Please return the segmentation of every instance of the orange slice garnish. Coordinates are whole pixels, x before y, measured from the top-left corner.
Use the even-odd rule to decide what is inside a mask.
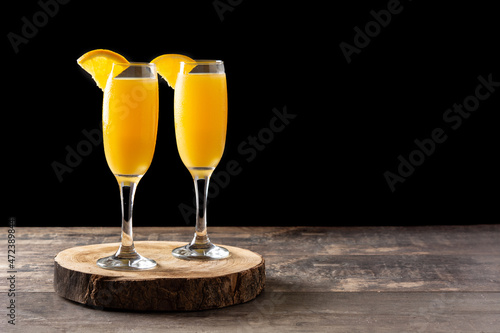
[[[155,58],[150,62],[155,64],[158,72],[167,82],[170,87],[175,88],[175,85],[180,68],[180,62],[195,62],[194,60],[184,55],[176,54],[165,54]]]
[[[88,52],[81,56],[76,62],[86,71],[91,74],[98,87],[104,91],[109,75],[112,70],[113,63],[123,63],[127,64],[129,63],[126,58],[115,52],[109,50],[103,49],[97,49]]]

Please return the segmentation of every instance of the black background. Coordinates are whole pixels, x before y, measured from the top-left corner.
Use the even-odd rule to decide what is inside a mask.
[[[339,45],[343,42],[354,45],[355,27],[362,29],[374,18],[370,11],[386,10],[390,1],[272,2],[241,0],[163,2],[71,1],[51,7],[52,15],[38,14],[44,8],[36,1],[6,2],[3,7],[3,124],[4,148],[2,171],[7,200],[2,200],[2,215],[16,217],[18,226],[120,226],[119,188],[105,161],[102,144],[93,146],[92,152],[59,181],[52,166],[55,161],[64,164],[68,146],[75,150],[85,137],[81,131],[100,128],[102,92],[75,61],[85,52],[98,48],[112,49],[132,61],[148,61],[164,53],[182,53],[196,59],[224,59],[228,82],[229,118],[225,153],[216,171],[223,170],[232,159],[239,163],[241,172],[210,190],[209,225],[229,226],[256,225],[396,225],[493,223],[498,221],[498,136],[499,86],[455,131],[443,119],[444,112],[475,92],[479,75],[500,82],[500,21],[495,7],[475,2],[440,4],[429,1],[401,1],[387,26],[373,31],[368,45],[352,55],[349,64]],[[192,180],[177,154],[173,122],[173,90],[160,80],[160,120],[156,151],[152,164],[137,188],[134,216],[134,226],[194,226],[193,216],[183,217],[180,207],[193,206]],[[398,173],[399,154],[406,158],[417,148],[414,141],[428,139],[435,128],[442,128],[448,138],[402,183],[397,183],[393,193],[383,175],[387,171]],[[275,133],[253,159],[237,150],[250,136],[267,135],[274,109],[294,116],[280,133]],[[21,36],[26,21],[40,25],[15,51],[8,36]]]

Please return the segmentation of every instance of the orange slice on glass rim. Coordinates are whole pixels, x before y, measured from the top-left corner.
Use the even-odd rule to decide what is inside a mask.
[[[176,54],[165,54],[155,58],[150,62],[155,64],[158,72],[167,82],[170,87],[175,88],[175,85],[180,68],[180,62],[195,62],[194,60],[184,55]]]
[[[76,62],[86,71],[91,74],[98,87],[104,91],[109,75],[112,70],[113,63],[123,63],[127,64],[129,63],[126,58],[115,52],[109,50],[103,49],[97,49],[88,52],[81,56]]]

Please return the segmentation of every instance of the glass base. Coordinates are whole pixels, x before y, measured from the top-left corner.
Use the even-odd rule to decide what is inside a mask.
[[[209,246],[204,246],[188,244],[184,246],[176,248],[172,251],[173,256],[180,259],[193,260],[201,259],[202,260],[214,260],[223,259],[229,257],[230,253],[226,248],[217,246],[211,243],[207,245]]]
[[[144,270],[155,268],[157,264],[154,260],[146,258],[138,254],[135,257],[129,258],[118,257],[114,255],[97,260],[97,265],[102,268],[106,269],[127,271]]]

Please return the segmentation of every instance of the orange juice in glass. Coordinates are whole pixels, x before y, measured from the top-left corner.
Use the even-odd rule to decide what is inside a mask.
[[[180,73],[175,88],[174,111],[176,140],[179,153],[184,164],[193,173],[206,169],[213,170],[219,162],[224,151],[227,123],[227,102],[226,77],[224,73],[200,73],[184,74]]]
[[[103,137],[106,159],[113,174],[130,175],[143,175],[148,169],[153,158],[156,140],[158,117],[158,97],[157,78],[116,77],[110,80],[105,90],[103,109]]]
[[[215,245],[209,240],[207,232],[206,205],[209,181],[211,175],[221,158],[224,150],[227,124],[227,96],[226,79],[223,62],[219,60],[202,60],[194,62],[181,62],[180,70],[175,84],[174,101],[174,110],[176,141],[181,159],[192,175],[194,180],[197,209],[195,235],[191,243],[173,250],[173,256],[184,259],[221,259],[229,256],[229,250]]]

